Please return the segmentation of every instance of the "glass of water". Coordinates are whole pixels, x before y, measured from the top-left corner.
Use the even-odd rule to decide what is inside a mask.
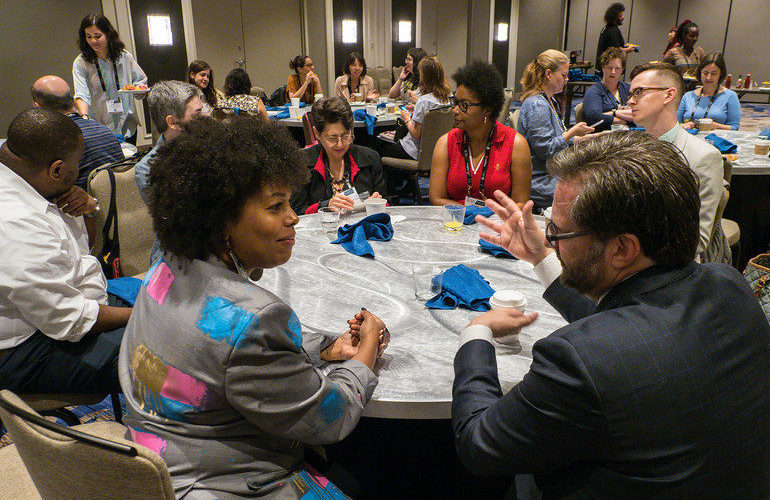
[[[332,239],[336,237],[336,235],[340,217],[340,213],[338,210],[328,207],[323,207],[318,209],[318,212],[321,218],[321,226],[324,234],[328,237],[332,237]]]
[[[443,271],[439,266],[425,265],[413,266],[413,280],[415,297],[420,300],[425,301],[430,299],[442,291]]]

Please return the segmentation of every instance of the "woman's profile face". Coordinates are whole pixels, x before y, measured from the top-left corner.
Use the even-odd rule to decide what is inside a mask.
[[[569,67],[568,63],[565,63],[553,72],[549,70],[546,74],[546,86],[552,94],[557,94],[563,91],[568,79],[568,75]]]
[[[204,90],[208,85],[210,80],[211,69],[206,69],[195,73],[190,74],[195,83],[195,85]]]
[[[98,54],[106,50],[108,45],[108,41],[107,37],[99,28],[94,25],[85,28],[85,37],[87,42],[92,49]]]
[[[483,106],[473,105],[480,104],[480,101],[474,92],[461,84],[458,87],[455,93],[455,102],[453,109],[454,127],[464,130],[471,130],[482,126],[485,122],[486,117],[488,122],[488,112]],[[462,110],[467,107],[465,111]]]
[[[363,71],[363,67],[362,63],[358,60],[356,59],[349,67],[349,75],[355,78],[360,78],[361,75]]]
[[[262,187],[258,193],[248,199],[238,219],[227,224],[226,229],[231,249],[247,271],[251,272],[256,269],[272,268],[286,263],[291,256],[295,240],[295,226],[299,219],[289,204],[291,189],[287,186],[275,186],[267,185]]]
[[[330,160],[338,161],[343,159],[349,148],[352,141],[352,134],[350,129],[346,129],[342,122],[335,122],[327,125],[319,135],[322,145]]]

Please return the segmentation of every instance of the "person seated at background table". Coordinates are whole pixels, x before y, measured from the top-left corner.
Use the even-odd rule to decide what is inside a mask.
[[[679,70],[682,75],[687,77],[696,78],[697,69],[705,53],[701,47],[696,45],[699,35],[699,28],[697,24],[689,20],[684,20],[677,29],[675,37],[677,45],[667,51],[664,55],[663,61],[673,65]]]
[[[347,331],[337,338],[302,331],[300,320],[286,303],[258,284],[263,270],[285,264],[291,256],[299,219],[289,204],[291,191],[305,182],[308,175],[298,148],[285,129],[247,116],[218,121],[208,117],[190,122],[182,135],[160,149],[151,173],[150,211],[156,231],[166,254],[150,269],[139,293],[120,353],[120,378],[129,410],[124,420],[134,441],[157,451],[166,462],[178,497],[239,498],[254,495],[298,499],[308,490],[300,486],[305,445],[331,444],[345,438],[355,427],[378,382],[371,368],[388,342],[384,323],[366,310],[358,311],[349,321]],[[320,360],[342,361],[325,374],[318,367]]]
[[[270,121],[264,104],[261,99],[257,96],[250,95],[251,87],[251,82],[247,72],[240,68],[233,69],[226,77],[224,88],[224,100],[219,101],[219,108],[227,108],[246,112],[253,115],[257,115],[261,119],[265,121]]]
[[[396,81],[389,92],[390,99],[401,99],[405,102],[415,103],[420,95],[420,75],[417,70],[420,62],[423,58],[428,56],[427,52],[422,48],[416,47],[408,50],[404,66]]]
[[[35,107],[21,113],[12,120],[7,131],[7,140],[0,148],[0,302],[0,388],[20,393],[109,393],[119,391],[118,356],[123,330],[133,309],[106,291],[107,284],[98,259],[90,254],[84,215],[93,216],[99,207],[98,202],[74,184],[78,174],[78,164],[84,148],[82,132],[75,122],[60,112]]]
[[[646,132],[656,138],[674,144],[682,153],[691,169],[699,179],[698,185],[700,198],[700,238],[696,254],[701,262],[731,262],[731,251],[722,227],[721,221],[716,218],[718,208],[725,184],[723,162],[722,156],[714,146],[701,138],[687,133],[677,122],[676,116],[684,86],[683,79],[674,66],[666,63],[647,63],[634,68],[631,73],[632,78],[629,96],[634,121],[644,128]]]
[[[343,70],[344,75],[338,77],[335,81],[334,95],[342,97],[353,102],[352,95],[360,92],[365,101],[371,101],[379,98],[379,93],[376,89],[372,78],[366,75],[367,71],[367,66],[362,54],[358,52],[351,52],[344,65]]]
[[[31,88],[31,94],[34,106],[59,112],[71,118],[80,128],[84,138],[84,151],[79,164],[79,173],[75,185],[86,190],[89,174],[98,167],[124,159],[124,154],[120,145],[114,134],[107,126],[90,119],[83,119],[76,109],[72,90],[66,82],[58,76],[49,75],[40,78],[34,82]]]
[[[406,125],[408,133],[398,142],[390,142],[380,139],[377,146],[381,156],[388,157],[417,160],[419,155],[420,143],[422,132],[422,124],[425,114],[432,109],[448,105],[451,92],[450,87],[446,79],[443,67],[437,58],[432,56],[422,58],[417,68],[417,74],[419,74],[419,95],[412,114],[408,110],[401,109],[401,118]]]
[[[551,205],[556,181],[546,170],[546,161],[558,152],[568,147],[571,142],[581,140],[595,130],[584,122],[580,122],[566,130],[560,105],[553,96],[563,91],[568,80],[569,58],[560,51],[550,49],[543,52],[525,68],[521,83],[523,87],[522,104],[516,130],[525,137],[530,150],[532,167],[530,196],[538,213]]]
[[[367,147],[352,144],[354,117],[349,103],[342,97],[336,96],[331,98],[319,100],[312,105],[311,114],[315,133],[320,142],[302,151],[306,165],[310,172],[310,180],[303,186],[296,190],[290,203],[297,214],[315,213],[321,207],[329,207],[339,210],[353,211],[353,200],[342,193],[354,187],[358,193],[369,192],[371,197],[379,198],[384,194],[385,184],[381,159],[377,152]]]
[[[189,64],[187,71],[187,82],[196,86],[200,89],[204,97],[204,106],[210,114],[214,107],[218,107],[218,103],[225,98],[224,94],[215,87],[213,71],[207,62],[200,60],[196,60]]]
[[[610,130],[613,124],[627,125],[632,122],[631,111],[627,105],[629,86],[627,82],[619,81],[625,69],[625,53],[616,47],[611,47],[604,52],[600,58],[602,69],[602,80],[596,83],[587,89],[583,100],[583,115],[586,122],[592,124],[602,121],[602,123],[595,127],[596,131]]]
[[[149,181],[151,166],[158,153],[159,149],[168,142],[176,139],[182,132],[183,125],[193,119],[208,115],[203,106],[203,95],[199,88],[194,85],[178,81],[160,81],[151,87],[149,94],[147,98],[151,121],[160,134],[155,145],[134,167],[134,175],[139,193],[145,204],[149,206],[149,193],[147,189]],[[154,262],[161,256],[162,251],[157,237],[151,250],[150,261]]]
[[[677,118],[684,129],[691,129],[698,126],[693,120],[704,118],[711,118],[713,122],[710,127],[715,129],[738,130],[740,123],[741,106],[737,94],[733,91],[725,88],[722,83],[726,77],[726,67],[722,53],[717,52],[705,55],[697,69],[696,76],[702,87],[684,94],[678,109]]]
[[[494,233],[482,232],[481,237],[531,264],[545,289],[543,297],[571,323],[533,344],[531,370],[505,395],[500,388],[492,338],[514,333],[536,318],[512,308],[495,310],[474,318],[461,333],[455,361],[452,419],[459,458],[471,472],[486,475],[534,474],[543,498],[698,498],[705,492],[712,497],[768,498],[770,491],[770,427],[760,415],[770,415],[770,326],[744,277],[727,264],[697,265],[694,261],[698,238],[698,182],[675,147],[640,132],[615,132],[579,144],[554,156],[548,167],[558,180],[551,220],[543,233],[532,215],[531,201],[522,210],[500,191],[487,203],[504,222],[497,223],[478,217]]]
[[[295,74],[289,76],[287,81],[286,90],[288,99],[295,98],[300,98],[300,101],[309,105],[313,103],[315,94],[323,94],[319,77],[313,72],[314,66],[311,58],[305,55],[298,55],[289,62],[290,69],[294,70]]]
[[[434,149],[430,177],[430,200],[432,205],[466,204],[466,196],[482,200],[497,189],[507,193],[521,205],[529,198],[532,166],[528,145],[525,138],[512,129],[496,121],[505,103],[502,77],[494,65],[479,61],[474,61],[457,70],[453,77],[458,87],[452,100],[455,128],[439,138]]]

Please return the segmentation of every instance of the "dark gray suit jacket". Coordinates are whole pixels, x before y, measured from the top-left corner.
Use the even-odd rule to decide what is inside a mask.
[[[770,328],[744,278],[731,267],[719,264],[691,264],[679,269],[649,268],[613,287],[598,306],[556,281],[543,295],[571,323],[535,344],[530,372],[508,394],[501,394],[493,346],[484,340],[469,341],[459,349],[455,359],[452,416],[458,454],[468,469],[479,474],[533,473],[546,498],[581,497],[620,498],[647,497],[713,497],[770,498]]]

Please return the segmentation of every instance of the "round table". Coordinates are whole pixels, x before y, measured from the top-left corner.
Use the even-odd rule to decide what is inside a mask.
[[[759,137],[757,132],[729,130],[712,130],[714,131],[698,132],[698,136],[705,139],[706,136],[713,133],[737,145],[738,147],[737,160],[732,162],[733,168],[733,176],[746,175],[766,175],[770,174],[770,157],[767,156],[761,157],[754,155],[754,143]]]
[[[478,312],[463,309],[447,310],[431,310],[415,297],[411,273],[414,265],[433,264],[446,268],[462,263],[479,271],[495,290],[514,289],[521,291],[528,299],[528,310],[539,312],[538,321],[520,331],[518,346],[496,345],[500,381],[504,392],[510,390],[530,369],[532,344],[567,323],[542,297],[543,289],[529,264],[517,260],[496,258],[479,250],[479,230],[487,230],[478,224],[466,226],[458,233],[443,232],[442,207],[411,206],[387,208],[393,220],[394,236],[389,242],[371,242],[375,255],[374,259],[351,255],[324,235],[317,215],[301,216],[293,256],[287,264],[264,272],[260,285],[273,292],[293,308],[302,323],[303,330],[337,335],[347,328],[346,321],[363,306],[377,315],[387,324],[391,335],[390,345],[374,367],[380,381],[363,415],[372,417],[406,419],[450,419],[451,390],[454,377],[453,362],[458,346],[458,334]],[[366,214],[348,215],[341,223],[357,222]]]
[[[397,117],[401,116],[397,113],[383,113],[377,115],[377,121],[374,127],[387,127],[395,125]],[[302,118],[286,118],[278,120],[280,123],[288,127],[303,127]],[[354,128],[359,128],[366,127],[366,123],[361,120],[354,120]],[[307,106],[307,107],[300,108],[300,113],[303,114],[309,111],[311,107]],[[281,111],[268,111],[268,116],[273,117]],[[359,108],[354,106],[354,110]]]

